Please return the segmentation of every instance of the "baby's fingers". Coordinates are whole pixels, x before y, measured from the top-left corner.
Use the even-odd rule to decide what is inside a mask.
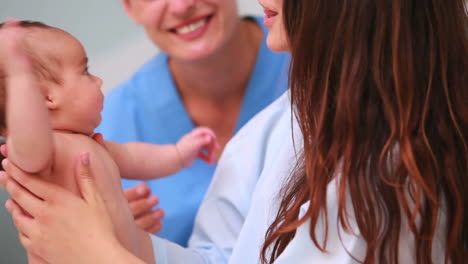
[[[208,151],[208,156],[210,161],[207,161],[212,164],[213,164],[215,160],[216,153],[219,151],[220,147],[219,143],[217,141],[215,136],[213,135],[214,136],[210,136],[208,145],[206,147],[207,153]]]
[[[203,151],[201,151],[199,152],[197,157],[202,160],[210,164],[214,164],[214,154],[212,153],[208,153],[208,154]]]

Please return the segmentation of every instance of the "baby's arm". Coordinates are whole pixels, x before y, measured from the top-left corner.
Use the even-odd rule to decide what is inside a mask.
[[[5,27],[0,30],[0,34],[2,41],[2,58],[9,63],[5,64],[6,82],[6,90],[7,96],[6,104],[7,144],[9,152],[9,159],[25,171],[31,173],[38,173],[50,167],[53,155],[53,144],[52,131],[44,96],[32,71],[32,67],[26,55],[23,46],[26,30],[14,24],[17,22],[9,22]]]
[[[183,137],[176,145],[157,145],[153,144],[132,142],[133,143],[120,144],[109,141],[104,142],[106,147],[119,167],[122,178],[146,180],[159,178],[173,174],[186,167],[190,166],[198,158],[210,163],[214,163],[214,153],[219,147],[217,143],[215,134],[210,130],[206,128],[197,128]],[[206,153],[202,150],[206,148]]]

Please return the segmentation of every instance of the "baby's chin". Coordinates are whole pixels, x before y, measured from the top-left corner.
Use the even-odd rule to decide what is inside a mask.
[[[70,130],[70,132],[78,134],[82,134],[83,135],[92,137],[95,133],[95,131],[98,126],[100,122],[96,124],[89,124],[89,125],[85,127],[86,126],[81,126],[80,129],[78,129]]]

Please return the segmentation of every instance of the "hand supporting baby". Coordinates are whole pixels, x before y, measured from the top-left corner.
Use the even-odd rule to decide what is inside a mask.
[[[43,258],[51,263],[92,263],[102,257],[102,252],[109,252],[122,247],[117,240],[112,223],[104,202],[96,188],[93,177],[89,169],[89,153],[83,153],[77,161],[75,174],[77,178],[81,198],[63,188],[45,181],[33,175],[27,174],[5,159],[2,163],[8,173],[0,172],[0,184],[4,185],[13,198],[6,203],[6,207],[13,217],[15,225],[18,230],[21,243],[28,251]],[[83,251],[68,250],[71,248],[86,248],[86,254],[82,254]],[[6,156],[5,145],[1,149]],[[71,256],[70,252],[77,252]],[[97,245],[100,249],[96,250]]]

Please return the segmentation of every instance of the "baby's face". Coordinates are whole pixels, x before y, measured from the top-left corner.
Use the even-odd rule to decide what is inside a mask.
[[[101,90],[102,80],[88,72],[88,59],[84,49],[80,42],[68,33],[50,30],[38,37],[42,39],[37,48],[42,49],[49,54],[53,54],[51,57],[56,59],[50,59],[50,66],[56,68],[53,72],[57,73],[59,82],[54,89],[50,89],[51,100],[55,100],[57,107],[55,111],[59,114],[51,117],[59,120],[52,120],[55,129],[70,131],[87,135],[92,133],[99,124],[101,120],[100,112],[102,111],[104,97]]]

